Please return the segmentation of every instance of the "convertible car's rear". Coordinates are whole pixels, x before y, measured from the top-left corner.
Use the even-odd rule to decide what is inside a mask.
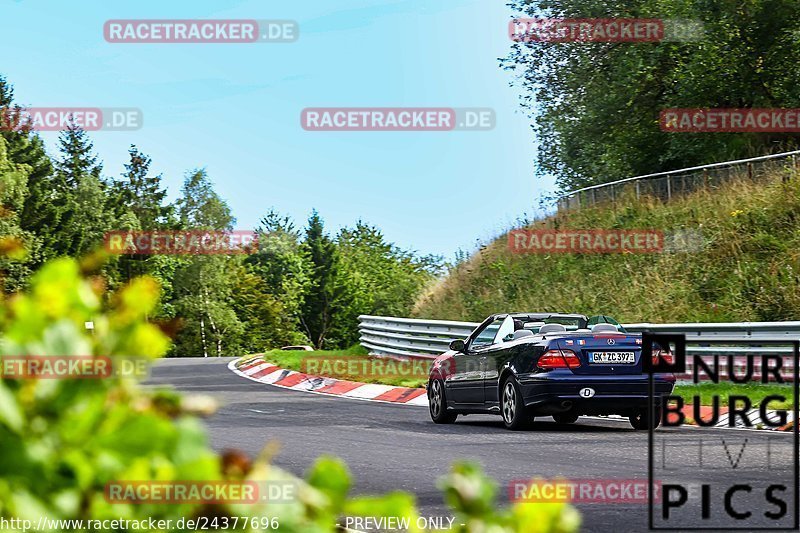
[[[616,414],[629,415],[643,409],[648,404],[648,376],[643,373],[642,346],[642,336],[608,332],[603,333],[568,335],[551,339],[545,346],[545,351],[537,358],[532,359],[533,364],[529,371],[518,375],[524,403],[530,409],[532,414],[555,414],[569,412],[577,415],[592,414]],[[675,379],[672,374],[658,374],[654,376],[655,394],[661,396],[671,394]],[[672,355],[659,347],[653,347],[653,358],[669,359]]]

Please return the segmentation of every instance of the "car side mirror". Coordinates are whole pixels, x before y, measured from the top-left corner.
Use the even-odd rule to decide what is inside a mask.
[[[449,347],[451,351],[462,352],[465,350],[465,341],[461,339],[451,340]]]

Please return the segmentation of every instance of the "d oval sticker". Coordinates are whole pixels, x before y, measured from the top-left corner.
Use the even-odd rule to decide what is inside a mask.
[[[591,388],[587,387],[588,388],[583,388],[579,391],[579,395],[583,398],[590,398],[594,396],[595,394],[595,390]]]

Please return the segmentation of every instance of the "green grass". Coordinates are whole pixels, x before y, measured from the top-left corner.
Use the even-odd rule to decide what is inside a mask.
[[[726,382],[717,384],[712,383],[692,384],[677,384],[673,396],[681,396],[686,404],[694,403],[694,396],[699,396],[701,405],[711,405],[713,396],[719,396],[719,406],[729,406],[729,395],[748,396],[754,408],[760,404],[764,398],[771,395],[778,395],[786,398],[786,402],[771,401],[769,405],[769,409],[790,409],[794,403],[793,387],[788,385],[749,383],[740,385]],[[739,401],[738,406],[743,406]]]
[[[800,171],[779,168],[756,182],[742,178],[665,203],[648,197],[637,200],[633,191],[617,196],[617,203],[564,212],[531,224],[530,229],[621,229],[625,230],[652,229],[663,231],[665,235],[691,235],[694,247],[672,247],[670,252],[626,254],[519,254],[509,251],[507,235],[502,235],[457,267],[418,299],[412,316],[444,320],[480,321],[491,314],[506,311],[553,311],[611,315],[622,323],[722,322],[795,320],[800,314],[800,216]]]
[[[367,361],[370,368],[379,368],[383,366],[387,368],[393,368],[394,361],[369,356],[367,350],[358,344],[347,349],[339,350],[293,351],[274,350],[264,353],[263,359],[280,367],[286,369],[304,372],[309,370],[303,363],[307,358],[341,359],[356,358]],[[368,375],[329,372],[321,371],[313,374],[360,382],[381,384],[414,388],[424,386],[426,380],[413,376],[400,375],[388,372],[384,375],[375,375],[381,372],[372,372]]]

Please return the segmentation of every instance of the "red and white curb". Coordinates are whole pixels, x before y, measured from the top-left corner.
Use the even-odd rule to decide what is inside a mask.
[[[428,406],[428,401],[425,389],[363,383],[311,375],[296,371],[283,369],[271,363],[266,362],[259,356],[255,356],[231,361],[227,367],[235,373],[251,380],[288,389],[337,396],[352,399],[418,406]]]

